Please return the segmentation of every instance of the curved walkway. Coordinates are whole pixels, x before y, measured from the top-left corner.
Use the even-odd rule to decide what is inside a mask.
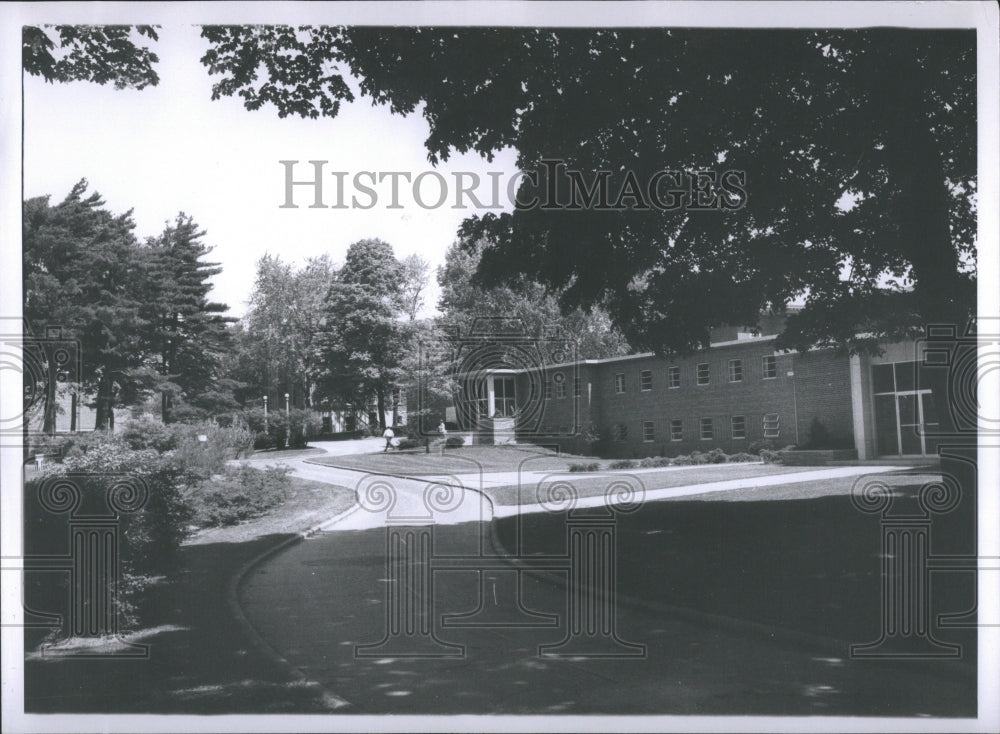
[[[306,675],[351,703],[342,711],[354,713],[563,713],[953,715],[975,711],[975,686],[915,668],[886,674],[885,666],[850,660],[807,644],[780,640],[654,610],[612,604],[614,634],[601,636],[615,657],[545,655],[570,637],[565,620],[574,613],[573,598],[566,588],[511,568],[493,547],[488,530],[493,509],[483,494],[446,486],[434,478],[408,479],[376,476],[309,463],[307,458],[284,460],[300,476],[356,488],[362,505],[304,542],[290,546],[249,571],[239,586],[239,600],[249,621],[265,641]],[[404,565],[416,575],[400,577],[399,556],[392,553],[393,528],[429,545],[422,561]],[[426,615],[399,617],[401,599],[430,611]]]

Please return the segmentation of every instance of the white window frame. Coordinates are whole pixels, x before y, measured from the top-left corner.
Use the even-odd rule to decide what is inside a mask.
[[[640,391],[652,391],[653,387],[653,375],[652,370],[640,370]]]
[[[708,417],[703,417],[699,419],[699,436],[700,440],[709,441],[714,440],[714,422],[712,418]],[[706,437],[705,435],[706,421],[707,421],[708,428],[710,435]]]
[[[765,439],[770,438],[780,438],[780,415],[777,413],[768,413],[763,416],[763,436]]]
[[[698,363],[696,366],[696,384],[699,386],[705,386],[710,385],[711,372],[710,363]],[[702,368],[704,368],[704,381],[702,381]]]
[[[670,440],[676,442],[683,441],[683,419],[673,419],[670,423]],[[675,437],[675,426],[677,430],[677,434]]]
[[[730,383],[739,383],[743,381],[743,368],[742,359],[735,358],[728,360],[728,377]]]
[[[764,355],[762,358],[762,379],[777,379],[777,357],[774,355]],[[768,366],[770,364],[772,368],[771,370],[772,374],[768,374],[769,371]]]
[[[668,366],[667,371],[667,385],[668,389],[678,389],[681,387],[680,370],[679,366]]]
[[[615,394],[625,394],[625,373],[614,373],[614,390]]]
[[[735,440],[742,440],[746,439],[746,415],[739,415],[737,416],[731,416],[731,438]],[[737,421],[739,421],[739,435],[737,435]]]
[[[649,443],[655,442],[655,421],[643,421],[642,426],[642,442]]]

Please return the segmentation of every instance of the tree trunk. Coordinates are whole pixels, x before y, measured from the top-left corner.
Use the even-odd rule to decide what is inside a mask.
[[[57,383],[57,371],[55,365],[55,360],[51,354],[46,354],[46,359],[48,368],[45,380],[45,397],[44,402],[43,425],[42,429],[44,434],[51,435],[55,432],[56,410],[56,405],[57,397],[56,393]]]
[[[378,420],[380,430],[384,432],[386,428],[385,413],[385,392],[383,387],[379,387],[376,392],[377,392]]]
[[[95,431],[106,431],[109,427],[109,416],[111,405],[111,383],[110,379],[107,375],[107,368],[105,368],[105,373],[99,378],[96,400],[96,408]]]
[[[941,471],[945,486],[958,493],[958,504],[944,514],[932,515],[936,531],[934,537],[935,553],[974,555],[977,551],[977,413],[976,407],[977,369],[955,369],[963,365],[975,365],[975,337],[965,337],[976,308],[975,284],[959,272],[959,254],[951,234],[950,213],[953,202],[947,183],[941,152],[926,114],[925,92],[915,81],[922,78],[906,68],[902,54],[885,66],[882,88],[886,96],[887,128],[885,152],[890,175],[890,195],[897,198],[890,214],[898,225],[899,249],[910,264],[913,283],[914,308],[925,330],[933,329],[939,334],[954,333],[954,338],[932,339],[933,347],[950,349],[952,369],[932,368],[923,371],[932,394],[939,424]],[[975,606],[975,589],[968,599],[954,600],[957,605]]]

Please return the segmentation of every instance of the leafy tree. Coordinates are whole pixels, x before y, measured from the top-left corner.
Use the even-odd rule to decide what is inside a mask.
[[[628,354],[629,345],[602,308],[595,307],[587,311],[578,307],[566,313],[561,310],[557,297],[541,284],[524,275],[510,284],[485,287],[476,281],[475,275],[483,252],[488,245],[483,239],[472,243],[457,241],[447,250],[444,264],[438,269],[437,277],[441,292],[439,307],[441,312],[440,325],[453,333],[467,334],[476,318],[493,318],[501,316],[519,319],[530,338],[543,339],[554,336],[574,344],[579,358],[590,359]]]
[[[22,59],[24,72],[34,76],[40,76],[48,82],[88,81],[100,84],[113,83],[117,89],[131,88],[140,89],[158,84],[159,78],[152,66],[160,60],[140,41],[143,36],[155,41],[158,37],[155,27],[146,25],[133,26],[119,25],[58,25],[45,27],[25,26],[22,30]]]
[[[255,400],[267,394],[275,406],[287,391],[293,404],[300,407],[311,406],[315,392],[313,382],[319,369],[316,341],[322,329],[323,306],[336,269],[327,255],[308,259],[303,268],[296,270],[278,257],[267,255],[257,262],[257,275],[247,313],[235,331],[236,355],[232,366],[233,376],[245,385],[239,392],[241,401]]]
[[[129,396],[135,388],[133,371],[142,365],[141,334],[145,324],[140,314],[141,294],[137,288],[142,265],[138,257],[131,212],[114,216],[98,193],[86,194],[88,183],[84,178],[74,186],[64,201],[52,207],[48,196],[29,199],[24,203],[23,236],[24,314],[31,328],[43,334],[46,326],[63,326],[64,336],[79,341],[83,385],[96,394],[96,428],[113,429],[113,408],[118,394]],[[54,407],[50,395],[46,407],[43,430],[54,430]]]
[[[369,396],[375,395],[378,410],[380,427],[384,429],[387,407],[400,381],[400,367],[409,346],[406,332],[400,319],[404,267],[395,257],[389,244],[377,239],[365,239],[354,243],[349,247],[344,264],[331,284],[324,308],[325,328],[319,347],[323,368],[319,381],[321,392],[331,400],[343,405],[349,403],[355,407],[367,405]]]
[[[401,300],[403,309],[410,321],[414,321],[424,304],[424,295],[429,281],[430,271],[430,264],[423,258],[416,254],[411,254],[402,260],[403,278],[401,291]]]
[[[161,396],[161,417],[166,422],[170,422],[174,407],[190,406],[186,414],[209,414],[236,407],[232,394],[232,384],[223,380],[222,368],[225,354],[231,347],[231,335],[226,325],[233,320],[223,315],[228,309],[227,305],[210,301],[211,278],[222,271],[217,264],[201,261],[211,250],[202,240],[205,234],[189,216],[180,213],[158,238],[150,239],[140,251],[144,261],[142,290],[145,296],[141,313],[146,324],[144,349],[149,355],[146,375],[151,378],[149,386]]]
[[[469,222],[467,241],[486,234],[493,244],[483,255],[478,273],[485,283],[511,282],[526,273],[559,290],[564,307],[605,302],[633,345],[668,351],[704,346],[711,327],[725,322],[753,325],[761,311],[803,296],[806,308],[790,321],[785,343],[801,347],[831,338],[852,348],[873,348],[873,337],[895,335],[902,318],[909,326],[939,320],[965,322],[974,298],[975,124],[975,48],[973,31],[878,29],[839,32],[814,30],[309,28],[215,26],[202,29],[211,46],[202,63],[222,78],[213,88],[214,95],[242,94],[251,110],[270,102],[283,114],[336,116],[339,102],[354,99],[322,58],[361,78],[361,92],[405,115],[420,108],[431,129],[426,145],[431,162],[447,159],[451,151],[477,151],[488,158],[506,146],[516,147],[521,169],[542,171],[538,186],[524,179],[519,200],[546,192],[545,159],[560,158],[591,181],[605,169],[613,199],[632,175],[644,184],[658,170],[746,170],[749,197],[742,208],[720,211],[642,209],[631,197],[618,197],[625,211],[527,209]],[[297,84],[277,84],[294,64]],[[278,71],[256,76],[260,59]],[[707,184],[708,199],[720,192]]]

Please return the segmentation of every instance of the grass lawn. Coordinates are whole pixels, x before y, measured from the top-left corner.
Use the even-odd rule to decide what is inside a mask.
[[[29,712],[119,712],[217,714],[222,713],[324,713],[331,709],[318,689],[293,678],[252,645],[228,609],[227,589],[233,576],[251,559],[295,534],[353,505],[354,491],[293,477],[288,500],[261,517],[238,526],[200,530],[180,548],[181,566],[167,581],[151,588],[143,628],[134,639],[150,646],[147,660],[83,660],[70,657],[40,658],[28,654],[24,669],[25,710]],[[37,631],[25,631],[25,650],[32,650],[40,639]]]
[[[876,641],[881,630],[881,517],[860,512],[851,502],[849,494],[854,477],[723,492],[649,503],[633,514],[621,515],[616,519],[618,592],[645,601],[758,622],[844,641],[844,655],[848,655],[848,644]],[[521,522],[522,554],[566,553],[566,514],[537,513],[498,521],[498,532],[507,549],[514,550],[518,520]],[[974,553],[974,501],[967,499],[948,515],[933,516],[930,541],[934,554]],[[964,612],[975,605],[973,573],[934,573],[931,578],[932,621],[938,613]],[[930,477],[916,474],[881,475],[898,499],[892,514],[909,515],[917,511],[915,494]],[[935,632],[939,640],[963,644],[963,662],[974,664],[976,654],[975,629],[946,629]]]
[[[317,463],[362,471],[411,476],[422,476],[444,474],[465,474],[477,472],[498,472],[517,471],[522,464],[529,470],[568,471],[570,464],[574,463],[596,461],[593,457],[560,454],[540,446],[519,445],[515,446],[473,446],[450,449],[431,448],[431,453],[425,453],[424,449],[339,456],[328,456],[315,459]]]
[[[633,470],[611,470],[598,475],[589,474],[565,474],[558,477],[560,483],[569,483],[580,497],[589,497],[603,494],[614,478],[631,477],[638,479],[642,486],[651,490],[792,473],[808,471],[811,467],[789,467],[773,464],[734,463],[730,464],[710,464],[688,467],[676,467],[657,470],[644,470],[638,473]],[[531,483],[523,487],[511,486],[489,487],[484,490],[494,502],[500,505],[535,504],[550,499],[546,496],[548,483],[539,484]]]
[[[253,460],[277,460],[289,458],[295,458],[306,457],[314,455],[321,455],[324,453],[322,449],[311,447],[297,449],[272,449],[259,451],[255,451],[249,458]]]

